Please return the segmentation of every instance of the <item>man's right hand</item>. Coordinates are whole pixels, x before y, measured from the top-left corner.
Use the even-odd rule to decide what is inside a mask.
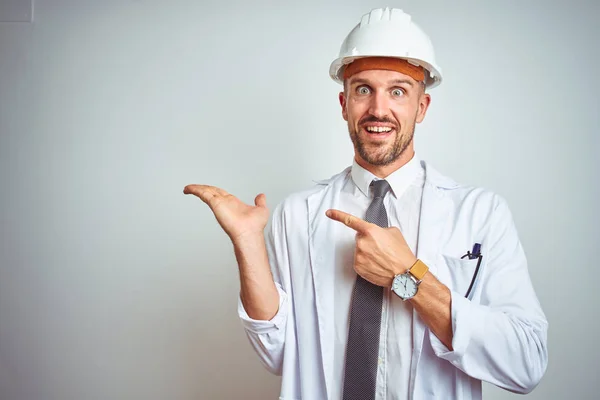
[[[199,198],[210,207],[220,225],[230,238],[234,244],[249,237],[262,236],[269,217],[269,211],[266,205],[266,196],[262,193],[255,197],[255,206],[246,204],[234,196],[222,189],[217,187],[205,185],[192,184],[186,186],[183,192],[186,194],[193,194]]]
[[[255,206],[246,204],[224,190],[213,186],[191,184],[184,188],[184,194],[193,194],[199,198],[211,208],[218,222],[233,242],[234,249],[240,272],[240,296],[245,310],[250,318],[257,320],[270,320],[277,313],[279,306],[279,295],[271,273],[264,235],[264,229],[269,219],[269,211],[266,206],[266,197],[262,193],[255,197]]]

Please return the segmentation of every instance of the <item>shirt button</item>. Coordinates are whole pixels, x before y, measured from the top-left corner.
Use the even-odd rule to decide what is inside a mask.
[[[383,362],[383,360],[380,356],[378,359],[378,363],[380,366]]]

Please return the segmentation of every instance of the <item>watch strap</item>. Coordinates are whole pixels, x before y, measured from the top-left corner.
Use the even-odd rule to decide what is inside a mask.
[[[414,276],[418,281],[421,281],[429,269],[421,260],[417,259],[417,260],[409,270],[410,274]]]

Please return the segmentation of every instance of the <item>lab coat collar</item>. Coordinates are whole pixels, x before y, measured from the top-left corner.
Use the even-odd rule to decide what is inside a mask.
[[[453,189],[458,187],[459,185],[456,181],[444,175],[439,172],[430,164],[423,160],[419,160],[425,172],[426,176],[426,185],[427,183],[436,187],[439,189]]]

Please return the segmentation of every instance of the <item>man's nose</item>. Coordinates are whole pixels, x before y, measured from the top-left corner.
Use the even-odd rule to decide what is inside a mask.
[[[375,117],[381,119],[389,115],[389,100],[384,93],[379,92],[374,94],[371,98],[370,106],[369,109],[369,113]]]

